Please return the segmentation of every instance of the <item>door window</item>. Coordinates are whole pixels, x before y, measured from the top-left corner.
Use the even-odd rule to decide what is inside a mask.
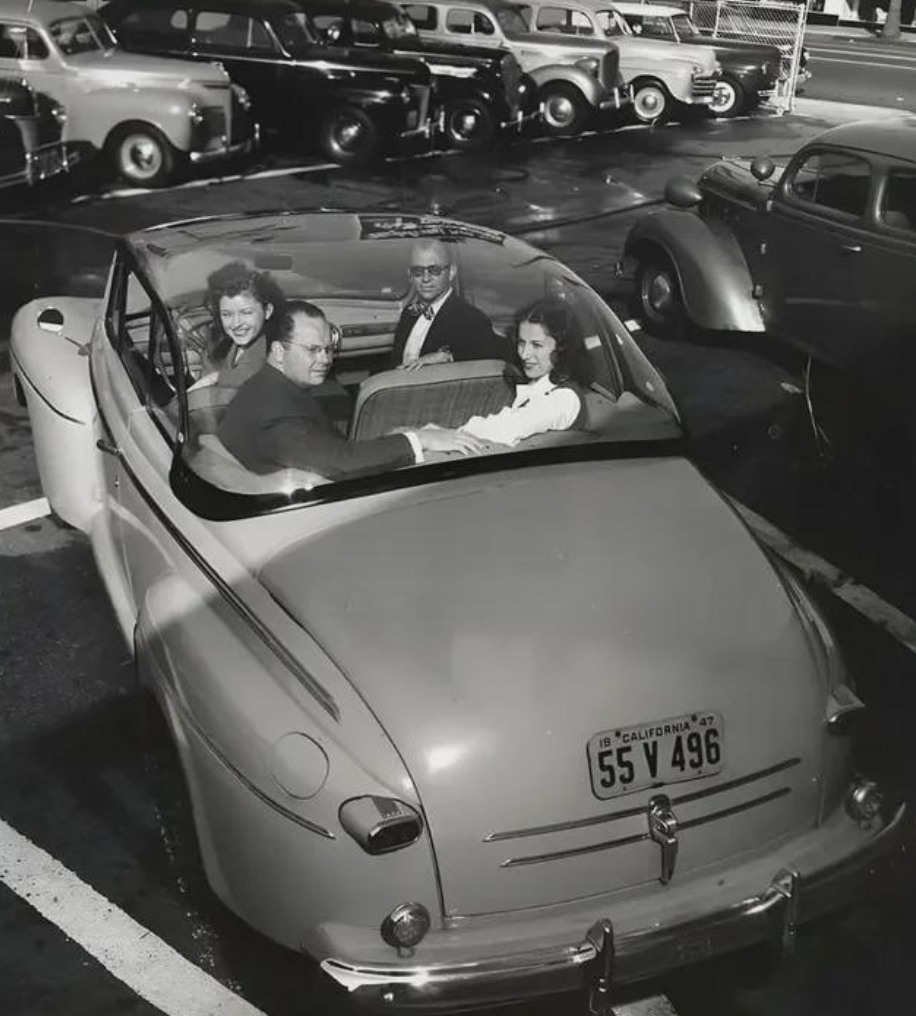
[[[447,13],[446,27],[449,32],[460,34],[468,34],[491,35],[495,34],[495,29],[492,23],[485,14],[468,9],[460,8],[454,8]]]
[[[201,11],[197,17],[195,29],[195,42],[201,50],[219,53],[246,54],[253,52],[273,52],[272,40],[266,27],[261,21],[243,14],[207,11]]]
[[[383,38],[383,34],[378,25],[372,22],[354,18],[351,23],[353,43],[357,45],[376,47],[380,44]],[[394,26],[398,23],[393,22]],[[390,34],[389,37],[395,37]]]
[[[538,10],[536,26],[538,30],[543,31],[577,35],[590,35],[594,32],[587,16],[580,11],[557,7],[543,7]]]
[[[437,29],[438,22],[437,13],[437,9],[433,6],[421,4],[411,4],[404,8],[407,15],[418,29],[432,31]]]
[[[891,170],[888,175],[880,203],[879,218],[889,228],[912,233],[916,232],[916,171],[908,170]]]
[[[626,35],[631,34],[629,30],[626,19],[615,10],[604,10],[596,12],[595,16],[598,24],[605,36],[609,36]],[[635,24],[639,16],[634,16],[630,23]]]
[[[858,218],[864,215],[867,207],[871,178],[871,166],[864,158],[848,153],[837,151],[817,151],[810,154],[796,170],[788,184],[788,192],[796,199],[844,216]]]
[[[47,45],[41,37],[34,29],[21,26],[0,24],[0,59],[33,60],[45,59],[49,56]]]

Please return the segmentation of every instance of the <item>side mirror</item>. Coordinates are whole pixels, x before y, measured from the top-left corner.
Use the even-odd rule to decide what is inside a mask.
[[[753,176],[759,181],[764,181],[770,178],[775,171],[776,166],[773,160],[767,156],[757,156],[751,161],[750,170]]]
[[[665,198],[668,203],[678,208],[693,208],[702,201],[702,195],[697,183],[694,178],[684,175],[680,175],[671,178],[665,186]]]

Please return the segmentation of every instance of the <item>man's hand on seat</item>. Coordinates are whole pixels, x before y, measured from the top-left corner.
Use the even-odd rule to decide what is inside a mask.
[[[435,352],[421,355],[414,361],[406,365],[402,364],[397,368],[403,370],[412,371],[427,365],[442,363],[454,362],[451,352],[446,349]]]
[[[443,428],[433,424],[429,424],[424,427],[414,431],[424,452],[441,452],[450,453],[455,452],[465,455],[481,453],[486,447],[486,442],[462,431]]]

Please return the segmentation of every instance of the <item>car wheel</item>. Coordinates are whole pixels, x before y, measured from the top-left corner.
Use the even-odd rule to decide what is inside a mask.
[[[122,179],[137,187],[157,187],[166,185],[174,178],[177,166],[177,153],[166,137],[154,126],[141,122],[123,124],[111,134],[107,147],[113,167]]]
[[[709,109],[713,116],[723,118],[736,116],[743,112],[747,106],[747,100],[744,90],[738,81],[730,77],[723,77],[716,84],[711,103]]]
[[[542,129],[545,134],[552,136],[569,136],[577,134],[581,131],[590,113],[590,107],[581,91],[577,88],[564,82],[543,85],[541,92]]]
[[[485,103],[478,99],[469,98],[451,104],[446,108],[445,117],[444,132],[449,146],[464,150],[482,149],[489,146],[493,138],[496,126],[492,112]]]
[[[354,107],[342,107],[331,112],[323,122],[320,132],[320,146],[323,153],[332,160],[340,164],[359,165],[367,163],[378,153],[378,131],[374,122],[366,113]]]
[[[637,85],[634,91],[632,110],[637,120],[644,123],[650,123],[665,119],[670,103],[667,91],[659,82],[646,82]]]
[[[670,259],[660,254],[653,254],[640,259],[636,273],[634,300],[634,312],[645,328],[658,337],[675,339],[684,337],[687,331],[687,317],[677,274]]]

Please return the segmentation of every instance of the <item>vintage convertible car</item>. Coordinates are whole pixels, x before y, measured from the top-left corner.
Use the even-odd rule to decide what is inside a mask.
[[[88,534],[127,644],[134,648],[139,676],[163,710],[183,763],[208,879],[227,906],[275,941],[310,954],[352,1000],[381,1008],[465,1006],[588,985],[594,1013],[609,1012],[612,986],[762,940],[791,947],[797,924],[844,902],[896,851],[906,831],[905,804],[891,801],[850,764],[851,722],[861,708],[828,627],[795,576],[758,546],[736,513],[685,458],[676,410],[662,381],[621,323],[591,289],[555,259],[499,232],[433,217],[318,212],[189,220],[134,233],[118,245],[102,296],[39,295],[16,312],[11,347],[16,384],[29,409],[42,485],[56,514]],[[482,451],[326,483],[315,474],[246,472],[212,434],[222,403],[197,404],[200,336],[212,326],[204,299],[207,275],[234,259],[268,270],[286,293],[314,301],[339,328],[342,339],[330,401],[354,440],[433,422],[449,427],[508,403],[507,364],[497,357],[521,309],[542,298],[563,302],[579,324],[593,382],[579,389],[584,412],[573,428]],[[438,237],[453,251],[463,296],[491,318],[495,358],[381,372],[406,292],[408,248],[417,237]]]
[[[667,187],[668,205],[642,216],[628,233],[618,275],[635,274],[635,311],[650,331],[678,337],[690,323],[703,329],[776,334],[828,363],[845,367],[909,354],[916,322],[912,285],[916,264],[916,116],[901,115],[878,121],[866,121],[830,128],[802,147],[779,173],[773,159],[723,160],[709,167],[696,182],[676,177]]]

